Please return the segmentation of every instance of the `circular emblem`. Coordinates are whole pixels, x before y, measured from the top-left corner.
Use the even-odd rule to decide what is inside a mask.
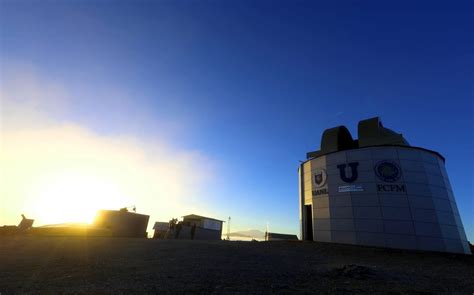
[[[397,163],[390,161],[385,160],[378,162],[375,166],[375,172],[379,179],[386,182],[394,182],[398,180],[400,178],[401,174],[401,170]]]
[[[320,169],[313,171],[313,183],[318,189],[326,184],[327,176],[326,171],[323,169]]]

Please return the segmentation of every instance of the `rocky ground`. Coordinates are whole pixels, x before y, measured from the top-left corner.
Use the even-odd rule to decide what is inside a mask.
[[[431,293],[474,294],[474,256],[397,250],[308,242],[249,242],[161,240],[106,238],[58,238],[0,237],[0,294],[33,293],[55,294],[62,293],[205,293],[253,294],[258,293],[318,293],[339,294],[356,293],[427,294]]]

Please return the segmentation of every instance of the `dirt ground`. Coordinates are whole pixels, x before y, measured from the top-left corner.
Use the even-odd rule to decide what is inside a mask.
[[[340,294],[357,293],[426,294],[431,293],[474,294],[474,256],[396,250],[310,242],[250,242],[162,240],[107,238],[61,238],[1,237],[0,242],[0,294],[33,293],[55,294],[62,293],[112,293],[116,294],[143,293],[201,293],[208,294],[317,293]]]

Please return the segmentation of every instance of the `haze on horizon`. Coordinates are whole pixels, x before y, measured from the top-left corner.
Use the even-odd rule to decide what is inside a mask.
[[[232,216],[232,232],[250,229],[264,230],[268,222],[271,231],[298,234],[298,184],[297,167],[308,151],[319,149],[321,133],[328,128],[345,124],[355,137],[357,121],[379,115],[386,125],[403,135],[413,145],[435,150],[444,156],[468,239],[474,241],[473,182],[474,148],[472,130],[474,126],[473,71],[474,4],[470,1],[425,3],[404,1],[393,3],[374,1],[336,3],[245,1],[118,1],[113,3],[101,1],[0,1],[0,224],[17,224],[21,213],[36,220],[35,225],[66,222],[90,222],[98,209],[116,209],[135,204],[138,212],[151,215],[150,224],[193,213],[225,220]]]

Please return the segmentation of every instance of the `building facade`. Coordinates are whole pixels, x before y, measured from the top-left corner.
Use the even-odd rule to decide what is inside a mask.
[[[445,166],[445,160],[439,153],[422,148],[410,146],[403,136],[383,127],[378,117],[359,122],[358,131],[359,138],[355,141],[344,126],[329,129],[324,132],[321,143],[321,150],[308,153],[307,158],[299,167],[301,237],[306,240],[397,248],[438,251],[471,254],[470,250]]]
[[[298,241],[298,239],[297,235],[289,234],[274,233],[266,231],[265,234],[265,241]]]
[[[183,225],[187,225],[192,227],[192,239],[197,240],[221,240],[222,232],[222,226],[224,221],[208,217],[192,214],[183,216]]]
[[[146,238],[147,234],[146,230],[148,225],[149,217],[148,215],[139,214],[131,212],[128,212],[126,208],[119,210],[102,210],[98,211],[94,221],[94,226],[101,228],[109,229],[113,237],[129,237]]]
[[[156,222],[154,228],[155,231],[154,238],[163,239],[175,239],[198,240],[221,240],[222,232],[222,225],[224,221],[208,217],[192,214],[183,216],[183,220],[178,222],[178,219],[173,219],[168,222]]]

